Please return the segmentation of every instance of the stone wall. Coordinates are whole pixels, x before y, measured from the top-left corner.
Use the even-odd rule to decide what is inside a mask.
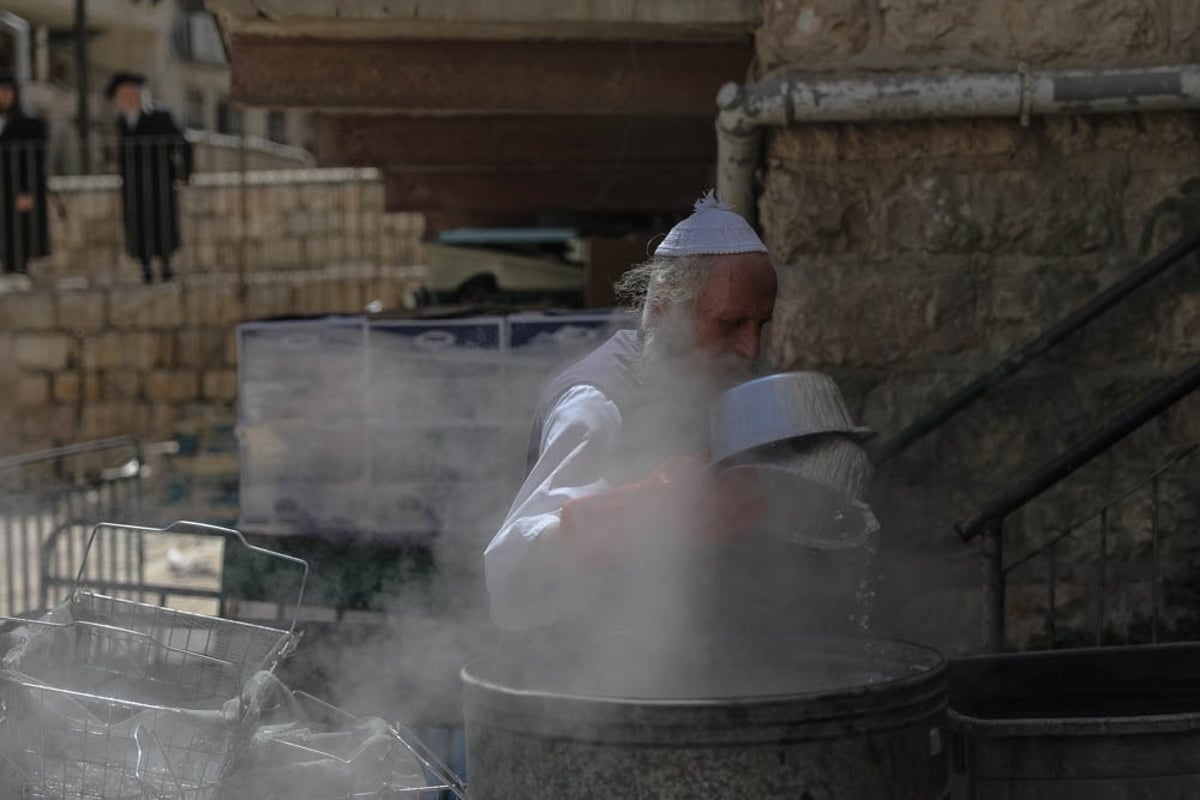
[[[782,295],[771,337],[772,355],[779,366],[817,368],[835,374],[860,417],[884,435],[892,434],[1135,265],[1151,210],[1200,172],[1200,127],[1195,113],[1166,113],[1036,118],[1025,128],[1015,119],[795,126],[770,132],[758,211],[765,237],[781,266]],[[1200,269],[1191,261],[1154,283],[912,449],[881,474],[879,508],[885,527],[877,629],[961,650],[978,647],[981,615],[979,545],[961,545],[951,526],[1008,483],[1025,474],[1200,357]],[[758,41],[760,73],[1015,69],[1020,61],[1035,67],[1103,67],[1195,61],[1200,43],[1200,6],[1185,0],[854,0],[767,0]],[[1200,399],[1192,397],[1008,521],[1008,555],[1013,560],[1141,479],[1177,444],[1200,440]],[[1117,554],[1106,601],[1117,628],[1128,622],[1148,593],[1150,530],[1147,489],[1112,512],[1109,551]],[[1159,512],[1168,581],[1181,578],[1196,554],[1195,465],[1164,474]],[[1059,624],[1082,628],[1095,623],[1098,527],[1094,524],[1060,555]],[[1009,621],[1015,644],[1030,643],[1042,632],[1047,562],[1042,558],[1011,574]],[[1153,250],[1161,249],[1182,229],[1170,216],[1158,225]]]
[[[185,274],[255,272],[266,270],[299,270],[349,266],[415,264],[424,223],[421,214],[385,212],[382,179],[374,169],[300,169],[196,174],[180,194],[180,215],[183,246],[173,259],[175,270]],[[50,188],[57,200],[50,207],[51,256],[30,266],[34,280],[50,285],[65,277],[85,277],[92,285],[140,281],[140,268],[126,256],[118,178],[114,175],[52,178]]]
[[[33,290],[0,293],[0,384],[12,390],[0,394],[0,453],[8,454],[113,435],[130,434],[146,438],[169,437],[181,420],[232,418],[237,388],[235,331],[239,322],[276,317],[363,313],[368,303],[386,313],[412,304],[414,293],[425,284],[423,267],[419,267],[422,215],[384,212],[382,183],[376,170],[310,169],[200,174],[182,192],[180,213],[185,244],[174,263],[179,279],[174,284],[141,285],[140,270],[124,253],[118,182],[114,176],[53,177],[51,187],[61,212],[51,210],[52,257],[30,263]]]
[[[249,276],[243,292],[230,276],[187,277],[174,285],[129,285],[71,290],[40,290],[0,294],[0,384],[9,389],[0,395],[0,451],[6,454],[115,435],[132,434],[149,440],[171,436],[179,422],[190,417],[232,419],[237,393],[236,325],[242,321],[294,315],[356,314],[375,301],[382,310],[401,309],[423,283],[422,270],[415,267],[374,267],[315,271],[270,272]]]

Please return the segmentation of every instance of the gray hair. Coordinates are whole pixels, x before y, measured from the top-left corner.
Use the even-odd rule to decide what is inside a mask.
[[[633,267],[618,279],[614,286],[617,298],[631,307],[640,310],[642,330],[648,330],[654,307],[687,307],[696,301],[702,285],[712,265],[713,257],[709,255],[690,255],[686,256],[657,256]]]

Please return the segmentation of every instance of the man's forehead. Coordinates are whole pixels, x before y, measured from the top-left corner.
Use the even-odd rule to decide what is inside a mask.
[[[715,257],[711,268],[702,286],[699,299],[701,305],[710,308],[717,306],[735,306],[739,308],[752,308],[765,307],[768,311],[774,302],[777,286],[775,270],[768,256],[762,253],[743,253]]]

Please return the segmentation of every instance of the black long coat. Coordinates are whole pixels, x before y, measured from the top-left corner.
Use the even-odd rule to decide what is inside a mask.
[[[138,117],[136,125],[131,128],[124,117],[118,118],[118,169],[122,179],[123,218],[127,252],[134,258],[144,263],[153,258],[167,259],[181,246],[177,181],[188,181],[192,166],[191,146],[166,110],[146,110]]]
[[[0,234],[4,241],[0,250],[6,272],[24,271],[28,260],[50,254],[47,208],[46,164],[47,126],[39,118],[18,114],[10,115],[0,134]],[[30,194],[33,198],[33,208],[27,212],[19,212],[16,207],[17,195]]]

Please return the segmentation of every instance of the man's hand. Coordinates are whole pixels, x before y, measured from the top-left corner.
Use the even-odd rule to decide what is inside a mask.
[[[706,523],[699,532],[711,541],[727,541],[752,529],[765,513],[766,499],[758,492],[756,471],[751,467],[738,467],[721,473],[709,481],[702,508]]]
[[[756,477],[750,468],[729,471],[715,476],[706,470],[707,458],[702,454],[673,457],[661,464],[643,481],[616,487],[606,492],[567,501],[562,509],[560,530],[567,547],[586,563],[599,566],[616,562],[628,557],[640,540],[660,538],[674,533],[708,542],[724,542],[751,529],[764,512],[765,502],[755,489]]]
[[[34,207],[34,199],[32,194],[26,193],[16,194],[15,203],[16,210],[20,213],[28,213],[32,211]]]

